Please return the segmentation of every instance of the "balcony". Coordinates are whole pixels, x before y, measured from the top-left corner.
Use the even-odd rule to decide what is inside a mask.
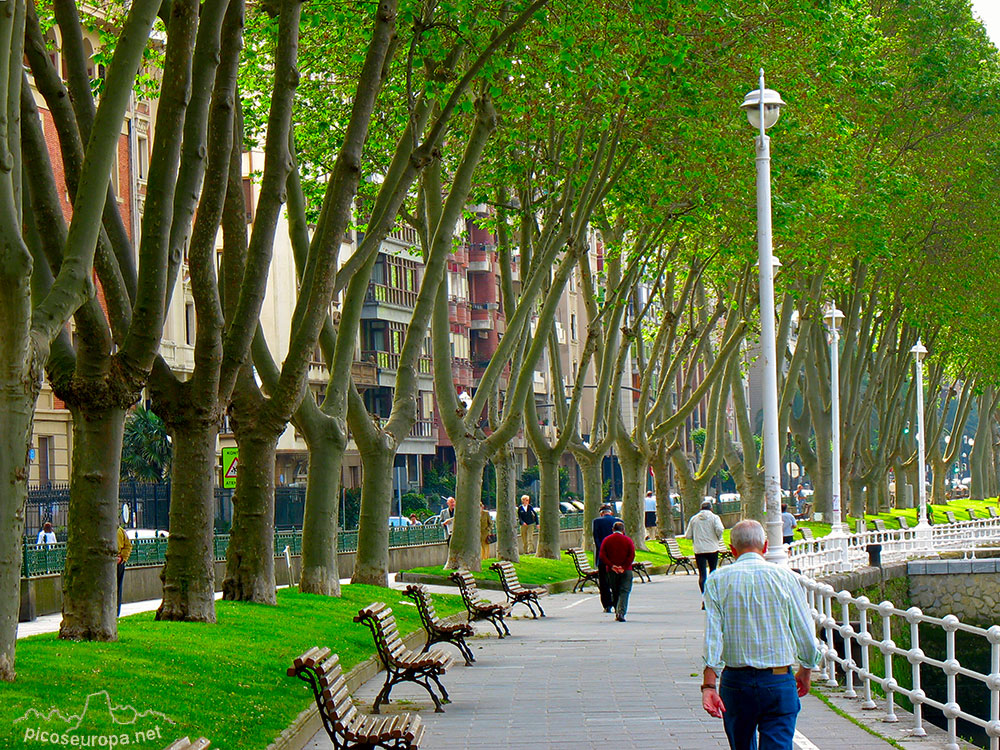
[[[469,246],[469,255],[468,270],[471,272],[489,272],[493,270],[493,261],[495,256],[494,247],[490,245],[480,243],[476,243]]]
[[[356,361],[352,362],[351,372],[352,378],[356,386],[360,389],[371,387],[375,387],[378,383],[377,378],[377,369],[375,363],[371,361]]]
[[[394,372],[399,370],[400,353],[370,350],[366,350],[362,352],[362,359],[367,363],[371,363],[379,370]],[[432,361],[430,357],[422,356],[417,359],[417,372],[424,375],[432,375]]]
[[[437,441],[437,427],[434,420],[422,420],[418,419],[412,427],[407,439],[428,440]],[[388,420],[388,417],[372,416],[373,421],[377,427],[382,428]]]
[[[387,238],[392,239],[404,244],[415,246],[419,244],[417,233],[413,228],[407,225],[397,225],[388,233]]]
[[[366,296],[366,304],[383,304],[412,310],[415,306],[417,298],[417,292],[388,286],[373,282],[369,284]]]
[[[491,330],[495,325],[495,312],[489,307],[490,303],[473,303],[471,307],[471,315],[470,328],[474,330]]]

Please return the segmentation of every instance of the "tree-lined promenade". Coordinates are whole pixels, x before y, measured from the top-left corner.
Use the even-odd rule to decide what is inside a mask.
[[[582,470],[586,526],[605,498],[600,464],[613,447],[622,468],[626,530],[642,547],[645,479],[651,469],[661,526],[671,523],[671,476],[688,518],[720,470],[733,479],[751,518],[765,513],[760,418],[747,387],[760,333],[755,244],[753,145],[738,105],[762,65],[788,105],[772,132],[780,435],[788,435],[815,488],[813,510],[829,515],[832,477],[840,475],[851,515],[886,510],[918,477],[912,346],[926,344],[925,437],[933,498],[940,500],[961,447],[969,443],[973,498],[998,495],[998,361],[992,343],[1000,332],[997,190],[1000,179],[1000,58],[964,0],[757,3],[747,0],[716,9],[697,2],[394,0],[362,3],[224,0],[114,3],[84,11],[68,0],[42,5],[11,0],[0,9],[0,211],[0,440],[0,679],[12,681],[31,423],[42,377],[73,413],[73,448],[62,639],[114,641],[119,467],[126,415],[145,390],[172,439],[170,535],[157,620],[216,624],[212,506],[220,423],[228,414],[241,452],[223,591],[228,601],[275,605],[273,530],[276,443],[290,423],[303,435],[310,452],[303,536],[303,593],[338,597],[339,471],[351,436],[363,465],[355,583],[386,586],[393,460],[418,419],[419,358],[432,353],[436,411],[455,453],[457,510],[447,566],[481,569],[479,502],[485,469],[496,471],[498,556],[518,560],[513,439],[522,430],[539,465],[539,557],[559,558],[559,461],[570,452]],[[470,205],[484,206],[482,225],[495,237],[505,331],[468,400],[460,400],[452,375],[448,267]],[[379,417],[351,379],[366,294],[382,241],[400,225],[414,230],[423,262],[412,313],[401,327],[391,411]],[[111,170],[131,95],[158,100],[140,233],[129,232],[118,210]],[[158,349],[177,279],[189,283],[195,316],[193,369],[177,374]],[[295,269],[298,293],[279,353],[260,322],[269,269],[283,263]],[[586,299],[579,358],[565,362],[558,347],[557,304],[571,283]],[[830,352],[823,315],[831,305],[842,310],[839,414],[831,414]],[[252,225],[247,223],[242,153],[251,144],[264,155]],[[306,384],[317,351],[330,375],[318,400]],[[103,31],[99,70],[83,50],[84,31],[96,25]],[[548,369],[554,391],[539,403],[533,385],[537,369]],[[831,465],[831,424],[840,423],[840,465]],[[40,126],[40,103],[54,122],[55,139]],[[62,66],[49,55],[58,38]]]

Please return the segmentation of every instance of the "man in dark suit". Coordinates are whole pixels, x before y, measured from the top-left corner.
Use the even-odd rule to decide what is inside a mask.
[[[593,521],[592,530],[595,547],[594,554],[599,576],[598,580],[600,592],[601,603],[605,612],[609,613],[613,611],[614,605],[610,579],[606,565],[600,559],[600,549],[604,539],[612,535],[614,524],[622,520],[613,515],[612,506],[608,504],[603,504],[600,509],[600,515]]]

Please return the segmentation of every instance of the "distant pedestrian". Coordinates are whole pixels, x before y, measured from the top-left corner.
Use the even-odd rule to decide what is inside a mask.
[[[809,691],[812,670],[818,666],[821,659],[803,590],[792,570],[763,560],[767,545],[763,527],[756,520],[744,520],[731,528],[730,543],[736,562],[708,578],[705,591],[706,621],[703,683],[701,687],[703,708],[712,716],[723,719],[731,750],[755,750],[758,745],[769,750],[792,750],[796,719],[801,706],[799,698]],[[800,665],[793,677],[792,666]]]
[[[699,588],[704,593],[707,575],[717,569],[720,546],[723,537],[724,529],[721,519],[711,511],[712,503],[708,500],[704,500],[701,505],[701,510],[689,519],[684,537],[692,540],[695,554],[695,558],[699,573]]]
[[[442,510],[439,517],[446,532],[446,538],[450,540],[453,530],[455,509],[456,501],[454,497],[449,496],[446,500],[446,506]]]
[[[644,500],[644,526],[648,529],[657,526],[656,503],[656,495],[651,491],[647,491]]]
[[[492,529],[492,518],[489,512],[485,509],[485,505],[481,503],[481,559],[484,560],[489,557],[490,537]]]
[[[797,526],[797,520],[793,514],[789,512],[787,504],[781,504],[782,517],[782,526],[783,544],[791,544],[794,539],[794,530]]]
[[[802,513],[806,499],[806,495],[802,484],[798,484],[794,494],[795,503],[797,512]]]
[[[529,553],[528,548],[534,528],[538,523],[538,514],[532,506],[530,496],[525,494],[520,497],[521,504],[518,508],[518,518],[520,526],[521,551],[524,555]]]
[[[594,555],[598,570],[598,580],[601,604],[606,613],[612,612],[614,605],[607,566],[600,559],[600,550],[603,541],[613,533],[614,524],[622,520],[613,515],[611,504],[603,504],[600,509],[600,515],[592,522],[592,532],[594,544]]]
[[[418,519],[415,513],[409,516],[409,525],[421,525],[421,523]]]
[[[616,521],[613,525],[613,533],[604,539],[600,548],[599,557],[607,569],[616,621],[625,622],[628,605],[633,579],[632,564],[635,559],[635,547],[633,541],[624,532],[624,522]]]
[[[126,564],[131,554],[133,546],[124,529],[120,525],[117,530],[117,615],[120,616],[123,592],[123,583]]]
[[[49,522],[45,522],[42,527],[37,536],[36,545],[44,545],[48,546],[57,543],[57,538],[53,530],[53,525]]]

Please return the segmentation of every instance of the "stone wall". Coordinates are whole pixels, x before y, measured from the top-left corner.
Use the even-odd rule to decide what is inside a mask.
[[[910,583],[911,602],[926,614],[937,617],[953,614],[964,622],[981,624],[997,622],[998,616],[997,611],[1000,604],[1000,559],[978,560],[934,560],[912,561],[907,564]]]

